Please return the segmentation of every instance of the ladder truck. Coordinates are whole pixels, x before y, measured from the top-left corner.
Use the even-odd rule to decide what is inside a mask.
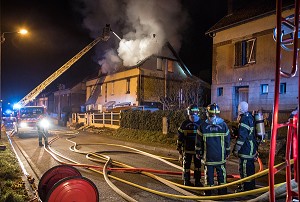
[[[103,29],[102,35],[97,38],[89,44],[73,57],[61,67],[40,84],[35,88],[15,105],[16,115],[16,121],[14,125],[14,133],[19,135],[25,133],[37,133],[37,125],[40,119],[46,114],[46,109],[42,106],[26,106],[29,102],[35,99],[42,91],[67,70],[94,46],[101,41],[107,41],[110,37],[110,33],[111,29],[109,24],[105,24],[107,25]]]

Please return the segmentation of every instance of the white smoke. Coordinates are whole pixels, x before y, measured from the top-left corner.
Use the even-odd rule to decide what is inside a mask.
[[[106,50],[104,56],[105,59],[99,60],[98,63],[101,67],[101,71],[102,73],[106,73],[115,72],[113,71],[117,70],[118,66],[120,66],[121,62],[121,59],[117,56],[116,52],[112,49],[108,50]]]
[[[160,50],[167,40],[169,41],[176,50],[180,50],[181,35],[186,22],[187,16],[181,7],[180,0],[82,0],[85,6],[85,8],[81,10],[84,16],[84,26],[90,30],[93,37],[97,37],[102,31],[102,27],[98,25],[111,24],[111,29],[123,39],[119,42],[116,48],[118,52],[118,56],[123,60],[123,66],[132,66],[143,60],[147,57],[153,54],[158,54]],[[118,64],[114,65],[113,60],[109,62],[105,62],[102,60],[98,63],[106,66],[101,69],[105,69],[109,72],[112,72]],[[113,58],[110,51],[106,53],[105,60]],[[112,33],[111,38],[115,36]]]

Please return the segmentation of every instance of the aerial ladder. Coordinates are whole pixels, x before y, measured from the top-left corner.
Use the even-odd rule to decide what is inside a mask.
[[[107,41],[110,37],[110,33],[111,29],[109,24],[105,24],[107,25],[103,28],[103,32],[102,35],[97,38],[89,44],[73,57],[61,67],[51,75],[39,85],[17,103],[18,106],[22,107],[26,106],[29,102],[36,98],[41,92],[55,80],[66,71],[76,62],[93,47],[98,43],[101,41]]]
[[[299,170],[298,147],[299,121],[298,113],[299,114],[300,77],[298,75],[298,111],[291,120],[291,117],[288,122],[282,124],[278,123],[279,97],[280,77],[290,78],[296,76],[298,65],[298,56],[299,22],[300,0],[295,0],[295,7],[294,14],[285,18],[282,17],[282,0],[276,0],[276,27],[274,30],[274,38],[276,41],[276,59],[275,82],[273,113],[271,140],[269,158],[269,202],[275,202],[275,188],[274,190],[275,179],[274,175],[279,171],[274,167],[276,144],[277,134],[277,130],[282,127],[288,127],[286,146],[286,201],[288,202],[293,200],[293,198],[299,198]],[[286,72],[281,69],[281,49],[293,52],[293,58],[291,72]],[[294,180],[298,185],[297,191],[293,191],[291,184],[292,176],[294,176]],[[294,162],[294,175],[292,175],[291,162],[291,157]]]

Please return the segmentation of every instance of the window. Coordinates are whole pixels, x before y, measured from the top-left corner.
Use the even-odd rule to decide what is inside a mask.
[[[161,58],[157,58],[157,70],[162,70],[163,68],[163,60]]]
[[[167,62],[168,72],[173,72],[173,61],[172,60],[168,60]]]
[[[219,87],[218,89],[217,87],[217,96],[223,96],[223,87]]]
[[[126,94],[130,94],[130,79],[127,79],[126,84]]]
[[[100,89],[99,97],[102,96],[103,92],[103,86],[101,84]]]
[[[235,65],[236,67],[240,66],[244,66],[248,64],[251,64],[256,62],[256,38],[252,39],[242,41],[235,43]]]
[[[286,83],[280,83],[279,93],[281,94],[285,94],[286,92]]]
[[[261,84],[261,94],[268,94],[268,84]]]

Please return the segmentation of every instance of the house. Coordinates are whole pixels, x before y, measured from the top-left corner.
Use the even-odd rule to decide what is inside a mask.
[[[273,38],[274,30],[276,26],[276,2],[272,0],[248,1],[239,1],[230,0],[228,7],[228,14],[208,30],[206,34],[213,38],[213,51],[211,97],[212,102],[218,103],[221,109],[222,117],[231,120],[236,120],[237,116],[237,106],[240,101],[247,101],[249,104],[249,110],[261,110],[267,112],[271,112],[273,108],[274,96],[276,57],[276,43]],[[280,95],[279,110],[284,111],[291,111],[298,105],[298,85],[297,83],[299,75],[298,72],[294,78],[280,78]],[[283,50],[281,60],[281,69],[287,72],[291,71],[293,52]],[[286,17],[294,14],[294,2],[289,0],[283,1],[283,11],[282,16]]]
[[[59,84],[58,89],[59,90],[54,92],[54,99],[53,106],[54,104],[53,114],[57,114],[57,119],[60,120],[64,121],[64,125],[65,124],[72,112],[73,113],[77,113],[82,111],[81,109],[85,102],[85,95],[86,89],[85,82],[80,82],[68,88],[63,84]]]
[[[46,91],[48,92],[43,92],[38,95],[33,101],[33,105],[36,106],[44,106],[47,110],[48,113],[52,113],[54,109],[54,96],[53,92],[50,92]]]
[[[187,107],[187,105],[195,102],[201,105],[209,103],[210,85],[198,78],[192,75],[188,69],[180,59],[170,43],[166,43],[159,54],[150,56],[141,61],[135,66],[120,66],[117,70],[109,74],[99,74],[99,77],[86,81],[86,105],[87,111],[108,111],[117,107],[138,107],[142,106],[153,107],[163,109],[178,109]]]

